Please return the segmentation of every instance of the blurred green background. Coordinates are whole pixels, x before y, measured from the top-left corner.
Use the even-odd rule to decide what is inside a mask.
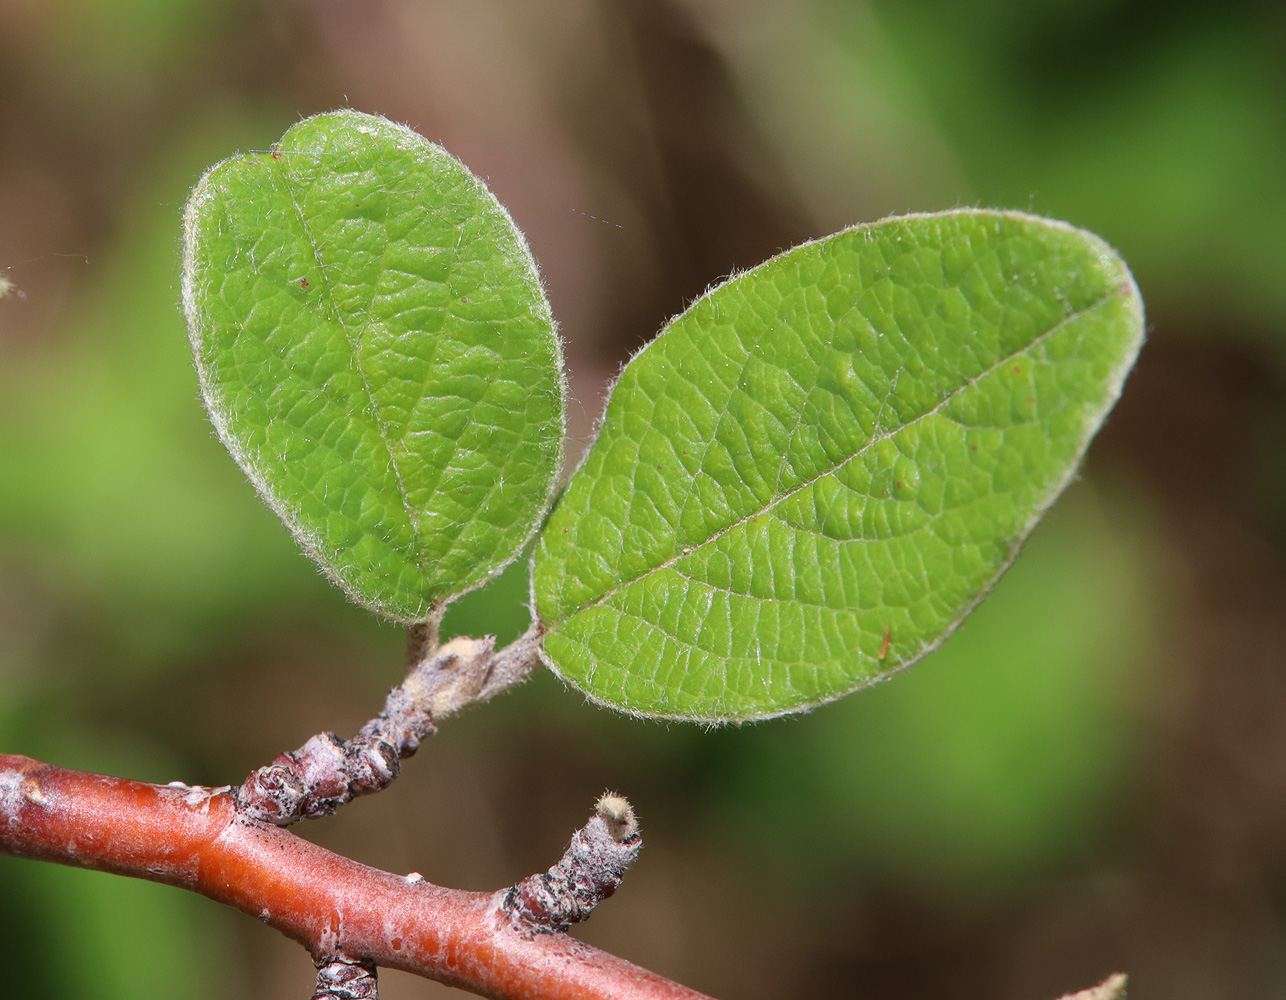
[[[0,18],[0,334],[0,747],[58,763],[159,781],[227,783],[321,729],[353,733],[401,676],[402,635],[348,604],[313,571],[216,442],[200,407],[177,298],[179,219],[187,191],[207,165],[238,150],[265,148],[297,117],[343,105],[388,115],[443,143],[487,180],[529,236],[567,340],[574,454],[589,438],[605,386],[626,357],[713,280],[804,239],[888,214],[974,204],[1028,209],[1098,231],[1132,263],[1148,306],[1151,340],[1085,470],[992,596],[945,648],[907,674],[808,716],[718,732],[618,719],[545,676],[445,726],[388,792],[300,832],[362,861],[467,888],[495,888],[550,864],[605,786],[629,794],[643,816],[648,848],[620,893],[584,928],[583,937],[719,997],[1045,1000],[1127,969],[1135,1000],[1240,1000],[1286,996],[1286,11],[1277,3],[1134,0],[796,0],[472,0],[1,0]],[[0,857],[0,932],[11,956],[4,989],[27,998],[304,998],[314,979],[305,954],[253,920],[163,887]],[[451,609],[450,629],[513,636],[526,624],[522,567]],[[384,998],[458,995],[412,976],[384,974]]]

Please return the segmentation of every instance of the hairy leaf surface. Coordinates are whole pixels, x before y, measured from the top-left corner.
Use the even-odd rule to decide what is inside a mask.
[[[1100,239],[1065,225],[1019,214],[968,210],[890,220],[803,245],[725,283],[698,300],[627,366],[608,403],[600,436],[554,509],[533,556],[533,591],[549,663],[593,699],[632,713],[715,721],[764,717],[807,708],[884,677],[934,649],[988,590],[1069,478],[1118,393],[1142,340],[1142,304],[1126,265]]]
[[[200,181],[189,202],[185,226],[184,302],[204,397],[218,433],[264,498],[281,516],[309,554],[356,600],[398,621],[423,621],[453,596],[479,584],[520,551],[548,504],[560,461],[563,424],[561,360],[550,312],[525,242],[507,214],[479,180],[448,153],[400,125],[349,110],[308,118],[290,129],[272,152],[242,154],[217,165]]]

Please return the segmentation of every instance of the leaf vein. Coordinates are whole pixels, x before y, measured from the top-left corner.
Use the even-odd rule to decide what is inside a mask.
[[[730,531],[772,510],[787,500],[835,473],[882,442],[937,414],[951,402],[1014,360],[1025,355],[1045,342],[1071,323],[1093,312],[1109,302],[1128,293],[1126,287],[1117,287],[1104,294],[1090,304],[1067,315],[1018,349],[1004,356],[947,394],[926,411],[883,433],[876,434],[852,454],[812,478],[773,498],[767,503],[717,530],[705,539],[680,551],[655,566],[645,569],[564,616],[561,622],[602,605],[618,594],[632,587],[641,580],[673,566],[688,555],[713,543]],[[617,613],[626,614],[615,606]],[[556,628],[558,623],[554,623],[548,628]],[[648,623],[659,629],[659,625]]]
[[[355,334],[342,315],[336,304],[331,280],[321,253],[320,243],[313,234],[307,217],[293,187],[294,180],[288,175],[286,164],[280,164],[276,172],[296,214],[301,228],[319,272],[321,294],[325,297],[332,321],[342,330],[348,343],[354,366],[366,396],[368,413],[383,445],[397,486],[401,503],[414,539],[418,565],[423,556],[424,546],[402,472],[391,445],[387,426],[379,414],[370,380],[361,362],[361,355]]]

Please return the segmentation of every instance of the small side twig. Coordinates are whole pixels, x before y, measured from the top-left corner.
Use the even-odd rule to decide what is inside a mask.
[[[338,807],[357,796],[382,790],[399,774],[401,761],[414,754],[423,739],[435,732],[435,721],[474,703],[484,701],[526,678],[538,660],[539,633],[533,630],[497,654],[494,649],[494,637],[454,639],[439,647],[429,626],[415,626],[408,635],[409,672],[403,683],[389,693],[382,712],[348,741],[328,731],[312,737],[299,749],[277,755],[273,762],[252,772],[234,794],[238,809],[247,816],[280,826],[334,813]]]
[[[575,833],[563,857],[546,872],[527,877],[506,891],[500,908],[516,928],[527,933],[557,933],[566,931],[571,924],[586,919],[597,905],[617,890],[627,869],[643,846],[637,821],[629,802],[619,795],[608,793],[601,796],[589,821]]]
[[[317,968],[317,985],[312,1000],[379,1000],[375,967],[339,959],[320,961]]]
[[[1071,994],[1066,995],[1059,1000],[1125,1000],[1128,977],[1122,973],[1115,973],[1097,986]]]

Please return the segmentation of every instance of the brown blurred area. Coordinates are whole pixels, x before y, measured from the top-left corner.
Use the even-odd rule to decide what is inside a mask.
[[[897,212],[994,202],[1060,216],[1102,232],[1136,267],[1150,312],[1149,344],[1054,531],[1091,521],[1106,554],[1138,550],[1127,615],[1071,637],[1117,674],[1103,739],[1069,722],[1071,756],[1110,746],[1104,789],[1083,792],[1084,812],[1047,835],[1037,860],[966,876],[905,874],[891,849],[855,848],[863,805],[824,801],[848,793],[825,768],[850,727],[873,727],[885,689],[855,695],[875,705],[712,734],[613,717],[546,676],[443,727],[390,790],[300,832],[357,860],[454,886],[494,889],[551,864],[604,787],[628,794],[643,817],[646,851],[618,894],[581,931],[584,938],[718,997],[1044,1000],[1128,970],[1135,1000],[1237,1000],[1286,996],[1286,235],[1286,99],[1280,11],[1245,3],[1208,17],[1194,5],[1056,2],[1041,16],[1018,4],[979,3],[971,35],[940,4],[673,0],[539,0],[528,4],[434,0],[130,0],[0,0],[0,273],[13,287],[0,302],[0,517],[0,734],[9,750],[153,780],[227,783],[321,729],[354,733],[399,677],[401,640],[317,581],[209,438],[192,381],[169,383],[139,362],[129,339],[151,317],[183,351],[176,262],[183,191],[213,159],[269,144],[298,117],[341,106],[388,115],[444,145],[486,181],[530,239],[566,343],[573,453],[589,441],[606,387],[628,357],[708,284],[805,239]],[[177,559],[173,579],[134,562],[135,536],[97,551],[111,511],[147,511],[160,485],[83,486],[135,460],[59,422],[108,422],[121,407],[40,409],[47,384],[74,400],[110,398],[112,378],[183,413],[175,454],[210,463],[208,494],[233,498],[204,543],[154,517],[139,531]],[[173,975],[192,996],[307,997],[314,974],[300,949],[252,921],[194,900],[180,952],[204,963]],[[54,946],[30,927],[76,928],[81,882],[53,892],[11,861],[0,873],[0,930],[33,956],[14,996],[72,996],[50,969],[117,946],[91,928]],[[385,998],[447,996],[455,991],[397,973],[381,975]],[[170,283],[132,285],[153,218],[162,233],[157,266]],[[887,686],[946,681],[937,657]],[[486,597],[460,627],[490,630]],[[43,450],[61,441],[84,449],[57,461]],[[100,920],[133,921],[110,900]],[[523,583],[498,615],[512,622]]]

